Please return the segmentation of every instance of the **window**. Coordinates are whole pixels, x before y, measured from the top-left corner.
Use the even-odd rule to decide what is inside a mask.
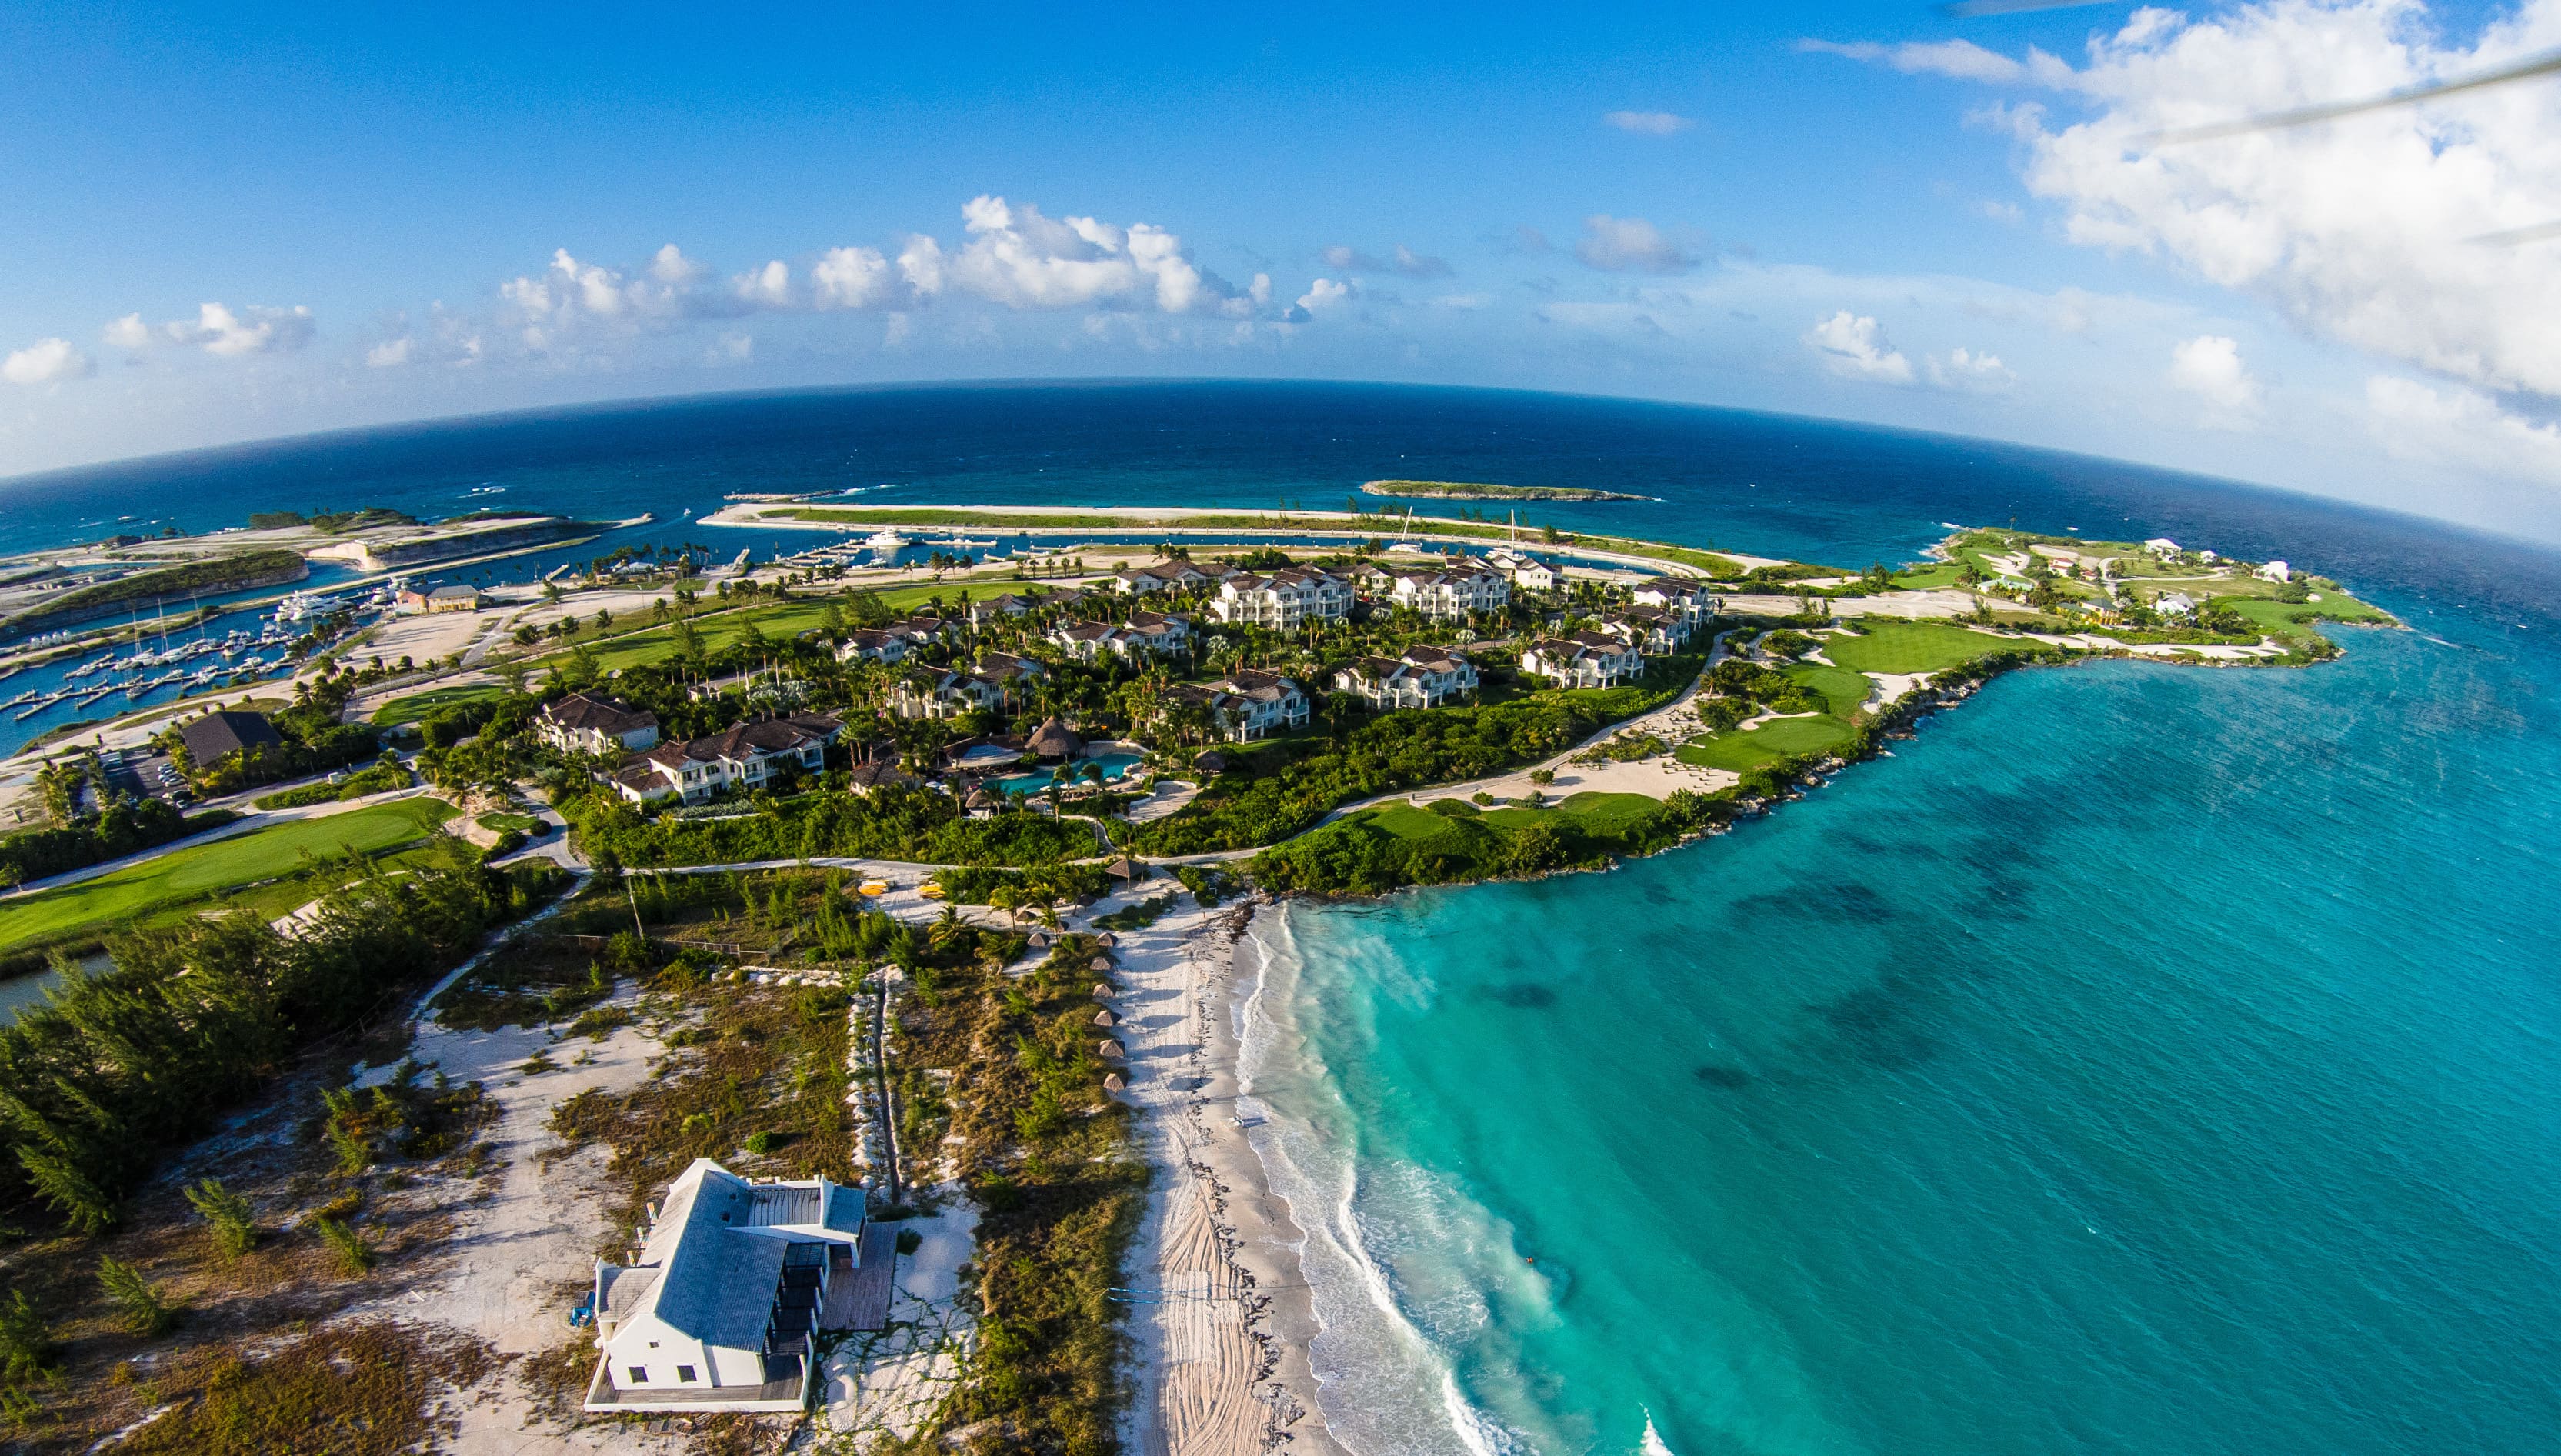
[[[677,1375],[680,1382],[693,1382],[697,1380],[697,1372],[695,1367],[688,1365],[679,1365],[677,1369]]]
[[[627,1375],[630,1382],[637,1384],[644,1384],[648,1382],[648,1374],[646,1368],[641,1366],[627,1367]]]

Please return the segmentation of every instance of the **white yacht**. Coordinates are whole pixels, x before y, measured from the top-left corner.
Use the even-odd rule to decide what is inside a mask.
[[[875,550],[894,551],[912,544],[911,539],[890,528],[884,528],[865,538],[864,545]]]

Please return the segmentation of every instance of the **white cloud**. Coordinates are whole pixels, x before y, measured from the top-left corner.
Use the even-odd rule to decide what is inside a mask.
[[[962,207],[967,241],[947,255],[928,240],[914,240],[900,263],[921,293],[945,285],[1018,310],[1045,310],[1115,304],[1155,307],[1166,313],[1183,313],[1204,302],[1232,300],[1234,291],[1214,282],[1190,261],[1177,236],[1143,222],[1124,229],[1087,217],[1047,218],[1033,204],[1011,205],[1001,196],[981,195]]]
[[[842,246],[829,249],[810,270],[817,304],[823,308],[870,308],[891,302],[900,285],[889,260],[874,247]]]
[[[777,309],[787,307],[791,303],[790,270],[785,262],[775,259],[731,279],[731,291],[738,300],[751,307]]]
[[[1285,322],[1303,323],[1348,303],[1354,291],[1349,283],[1331,278],[1318,277],[1312,280],[1309,288],[1282,317]]]
[[[1666,111],[1614,110],[1606,113],[1602,118],[1606,124],[1634,134],[1658,136],[1667,136],[1689,128],[1695,123],[1690,118]]]
[[[152,341],[152,333],[137,311],[111,321],[101,329],[101,336],[106,345],[131,351],[139,351],[148,347]]]
[[[384,341],[367,350],[366,361],[371,368],[392,368],[406,365],[411,362],[415,346],[411,338],[405,336]]]
[[[916,235],[910,237],[897,258],[900,275],[919,296],[929,296],[939,292],[943,285],[942,253],[938,242],[930,236]]]
[[[2049,83],[2069,74],[2069,69],[2053,57],[2031,47],[2026,62],[2014,60],[1963,39],[1934,43],[1905,43],[1889,46],[1871,42],[1839,43],[1809,39],[1798,42],[1799,51],[1836,55],[1863,62],[1883,64],[1906,74],[1930,74],[1984,82],[2005,83],[2034,80]]]
[[[236,312],[218,301],[201,304],[197,319],[172,321],[161,325],[161,335],[176,344],[201,347],[207,353],[224,358],[294,351],[309,342],[316,330],[308,307],[280,308],[252,305]],[[123,321],[108,327],[118,330]]]
[[[2468,244],[2479,235],[2561,219],[2561,87],[2535,82],[2479,91],[2447,101],[2215,140],[2151,143],[2146,136],[2309,103],[2359,97],[2504,63],[2561,39],[2561,0],[2528,0],[2469,48],[2442,49],[2414,0],[2270,0],[2197,21],[2151,9],[2093,45],[2091,63],[2070,81],[2101,107],[2096,117],[2052,131],[2034,109],[2014,116],[2032,151],[2027,185],[2067,207],[2066,237],[2091,246],[2163,254],[2215,283],[2261,297],[2311,334],[2491,389],[2561,396],[2561,248]]]
[[[705,363],[716,366],[743,365],[752,359],[754,350],[754,337],[744,332],[723,333],[706,352]]]
[[[2227,336],[2201,335],[2174,345],[2166,380],[2174,388],[2197,397],[2209,406],[2209,421],[2229,425],[2258,409],[2262,390],[2241,359],[2236,341]]]
[[[1598,213],[1585,220],[1585,236],[1575,245],[1576,256],[1589,266],[1609,271],[1656,273],[1677,273],[1694,267],[1699,260],[1648,221],[1635,218],[1618,218]]]
[[[685,256],[674,243],[663,244],[653,256],[649,268],[649,275],[660,283],[676,287],[689,286],[710,275],[711,268]]]
[[[2520,418],[2477,391],[2458,386],[2441,389],[2403,378],[2378,376],[2368,379],[2366,393],[2371,427],[2378,442],[2397,459],[2447,461],[2494,476],[2528,475],[2561,482],[2561,427]]]
[[[1981,213],[1988,219],[2008,225],[2018,225],[2024,218],[2024,211],[2015,204],[1999,200],[1986,200],[1980,204]]]
[[[0,363],[0,377],[12,385],[39,386],[89,376],[95,370],[92,361],[74,347],[68,339],[50,337],[8,354]]]
[[[1843,377],[1893,385],[1914,384],[1914,371],[1908,359],[1889,344],[1873,317],[1854,315],[1846,308],[1817,321],[1802,341],[1824,356],[1828,368]]]
[[[1933,356],[1925,362],[1931,383],[1943,389],[1963,390],[1998,390],[2015,381],[2017,377],[1997,356],[1985,351],[1973,351],[1959,346],[1943,358]]]

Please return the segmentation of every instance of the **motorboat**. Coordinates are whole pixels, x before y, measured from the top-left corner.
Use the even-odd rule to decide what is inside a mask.
[[[864,538],[864,545],[875,550],[890,551],[898,550],[913,544],[910,538],[893,529],[884,528]]]

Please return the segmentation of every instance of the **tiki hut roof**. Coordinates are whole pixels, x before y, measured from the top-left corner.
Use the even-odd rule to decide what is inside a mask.
[[[992,809],[1000,806],[1000,800],[982,785],[973,785],[964,797],[964,807],[971,810]]]
[[[1098,982],[1094,987],[1092,993],[1093,998],[1097,1000],[1109,1000],[1114,993],[1113,988],[1107,982]]]
[[[1108,957],[1098,955],[1091,960],[1090,970],[1099,973],[1109,972],[1111,968],[1111,963]]]
[[[1224,771],[1227,766],[1226,756],[1218,750],[1208,750],[1198,755],[1194,760],[1194,766],[1203,773],[1216,774]]]
[[[1055,716],[1044,721],[1027,740],[1027,748],[1044,758],[1072,758],[1083,752],[1084,741]]]
[[[1118,1019],[1113,1012],[1107,1008],[1098,1011],[1094,1020],[1094,1025],[1108,1029],[1116,1026]]]
[[[1117,1060],[1123,1057],[1123,1050],[1116,1040],[1106,1039],[1098,1043],[1097,1050],[1098,1055],[1107,1060]]]
[[[1104,1083],[1104,1087],[1107,1093],[1116,1093],[1124,1089],[1126,1085],[1126,1079],[1117,1071],[1107,1074]]]

